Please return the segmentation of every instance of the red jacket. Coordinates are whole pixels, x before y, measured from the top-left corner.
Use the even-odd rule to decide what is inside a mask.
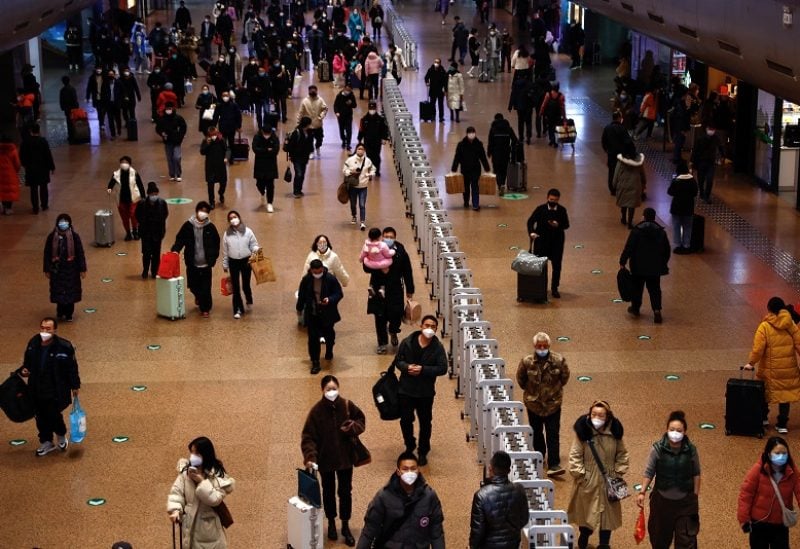
[[[13,202],[19,200],[20,194],[20,184],[19,173],[21,166],[16,145],[13,143],[0,143],[0,200],[4,201]]]
[[[761,473],[762,463],[760,459],[746,474],[739,493],[737,517],[740,525],[750,521],[757,522],[764,522],[774,524],[782,524],[782,513],[780,505],[776,498],[774,490],[768,476]],[[792,496],[794,492],[794,498],[800,501],[800,480],[791,467],[787,465],[784,472],[784,477],[777,483],[787,509],[793,507]]]

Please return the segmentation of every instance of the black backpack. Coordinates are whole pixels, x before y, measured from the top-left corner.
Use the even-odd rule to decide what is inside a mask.
[[[300,130],[297,128],[294,130],[285,137],[282,149],[285,153],[292,155],[295,151],[297,147],[297,142],[300,137],[296,133]]]
[[[16,372],[11,372],[9,378],[0,385],[0,407],[11,421],[19,423],[32,419],[35,415],[35,406],[27,384],[21,376]]]
[[[394,361],[386,372],[381,372],[380,378],[374,385],[372,389],[373,399],[378,410],[382,420],[390,421],[399,419],[401,415],[399,399],[399,381],[395,373]]]

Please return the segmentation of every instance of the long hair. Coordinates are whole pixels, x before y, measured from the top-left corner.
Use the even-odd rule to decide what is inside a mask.
[[[222,462],[217,459],[213,443],[207,437],[201,436],[191,441],[188,446],[189,450],[194,446],[203,460],[202,468],[207,473],[214,471],[217,476],[224,477],[226,473]]]

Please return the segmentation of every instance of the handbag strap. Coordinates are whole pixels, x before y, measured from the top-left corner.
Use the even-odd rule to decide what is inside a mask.
[[[602,463],[595,447],[594,444],[593,438],[589,438],[587,441],[595,460],[600,470],[602,475],[606,478],[608,478],[605,468]]]
[[[777,484],[774,479],[772,475],[768,475],[768,476],[773,488],[776,495],[782,511],[782,513],[786,513],[787,509],[782,496],[780,492]]]

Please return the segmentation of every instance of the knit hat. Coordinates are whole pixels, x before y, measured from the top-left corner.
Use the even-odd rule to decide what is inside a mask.
[[[155,181],[152,181],[148,182],[147,190],[147,194],[155,194],[159,193],[159,189]]]

